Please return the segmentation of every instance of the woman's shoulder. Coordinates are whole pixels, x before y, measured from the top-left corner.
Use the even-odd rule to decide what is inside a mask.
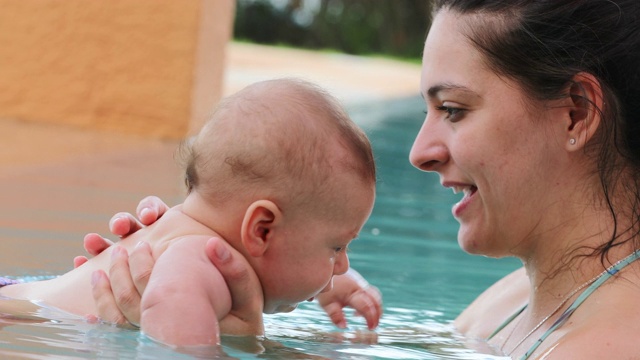
[[[507,319],[522,308],[527,303],[529,294],[529,282],[524,268],[519,268],[498,281],[486,290],[473,301],[458,317],[454,323],[457,330],[462,334],[468,337],[485,339],[503,323]]]
[[[613,318],[603,322],[586,322],[570,329],[565,329],[564,334],[554,341],[536,357],[548,360],[562,359],[637,359],[640,353],[640,343],[638,339],[640,335],[640,323],[636,316],[631,316],[637,318],[633,321],[617,321]]]
[[[640,353],[640,312],[637,305],[640,298],[640,280],[637,276],[633,275],[629,277],[621,277],[610,283],[606,283],[578,308],[566,325],[559,329],[557,334],[551,334],[549,344],[539,357],[546,359],[586,358],[591,359],[637,359]]]

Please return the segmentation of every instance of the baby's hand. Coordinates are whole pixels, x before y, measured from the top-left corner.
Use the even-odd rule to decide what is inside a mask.
[[[333,323],[340,328],[346,328],[346,318],[343,309],[345,306],[349,306],[356,310],[357,313],[365,318],[369,329],[372,330],[376,328],[382,315],[382,297],[380,292],[376,287],[372,286],[358,273],[354,269],[350,269],[347,273],[333,277],[333,288],[330,292],[323,293],[317,296],[317,300],[330,317]]]

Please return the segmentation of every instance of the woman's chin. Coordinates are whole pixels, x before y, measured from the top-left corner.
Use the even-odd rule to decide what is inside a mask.
[[[483,237],[476,235],[474,236],[470,230],[465,226],[461,225],[458,234],[458,243],[462,250],[470,254],[477,255],[487,255],[486,253],[488,242],[482,239]]]

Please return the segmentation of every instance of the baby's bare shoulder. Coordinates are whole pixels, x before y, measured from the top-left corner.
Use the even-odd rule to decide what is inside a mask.
[[[153,250],[154,257],[156,258],[165,251],[168,247],[177,242],[187,239],[207,239],[214,236],[221,237],[216,232],[181,211],[179,207],[174,207],[166,212],[157,222],[133,234],[129,240],[135,244],[141,241],[148,242]]]

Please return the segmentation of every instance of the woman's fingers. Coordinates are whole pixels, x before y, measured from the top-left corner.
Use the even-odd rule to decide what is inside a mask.
[[[260,284],[256,275],[244,257],[219,238],[211,238],[204,247],[209,258],[224,277],[232,297],[232,309],[229,316],[220,323],[221,332],[228,334],[249,335],[247,334],[259,335],[264,333],[262,318],[263,297]]]
[[[160,218],[169,208],[161,199],[155,196],[148,196],[139,202],[136,211],[138,218],[137,220],[132,214],[124,212],[117,213],[110,219],[109,226],[110,231],[115,235],[122,237],[129,235],[139,230],[144,226],[152,224]]]
[[[110,285],[108,289],[105,287],[101,293],[105,296],[104,302],[104,306],[99,308],[103,312],[99,312],[99,316],[103,319],[108,319],[118,312],[131,323],[137,326],[140,320],[140,304],[141,296],[136,287],[129,267],[129,257],[125,249],[119,246],[115,246],[112,251],[109,272],[109,277]],[[110,295],[104,292],[110,289]],[[113,297],[113,304],[109,298]],[[95,299],[97,304],[100,299]]]
[[[111,218],[109,224],[109,229],[111,233],[120,237],[124,237],[133,233],[141,229],[144,226],[139,222],[138,222],[134,216],[128,213],[122,212],[118,213]]]
[[[153,223],[159,219],[169,208],[161,199],[155,196],[148,196],[139,202],[137,207],[136,212],[141,223],[145,225],[149,225]]]
[[[83,242],[85,250],[92,256],[96,256],[114,243],[109,240],[104,238],[98,234],[94,233],[90,233],[85,236]],[[73,261],[74,265],[74,268],[76,268],[87,262],[88,258],[85,256],[76,256]]]
[[[148,242],[139,242],[129,256],[129,262],[130,275],[134,285],[140,295],[144,292],[149,281],[155,261],[153,257],[152,250]]]
[[[85,256],[75,256],[73,260],[74,268],[76,268],[82,265],[88,261],[88,258]]]
[[[242,307],[248,304],[256,302],[256,297],[261,297],[260,285],[255,274],[246,260],[237,252],[232,253],[229,245],[219,238],[212,238],[207,243],[205,249],[211,261],[219,270],[225,279],[232,295],[234,305],[238,307]]]
[[[99,318],[106,322],[118,324],[122,325],[128,323],[126,317],[119,311],[110,284],[109,278],[103,270],[96,270],[92,275],[92,279],[91,283],[92,287],[92,292],[98,313]]]
[[[153,267],[154,261],[149,244],[145,242],[140,242],[130,255],[120,246],[113,246],[108,277],[103,271],[95,271],[92,278],[92,291],[98,312],[98,316],[105,321],[120,324],[129,323],[138,327],[140,320],[140,309],[141,295],[146,287]]]
[[[98,234],[94,233],[90,233],[85,236],[83,241],[85,250],[92,256],[96,256],[103,251],[113,244],[113,242],[109,240],[104,238]],[[74,261],[75,264],[75,258]]]

